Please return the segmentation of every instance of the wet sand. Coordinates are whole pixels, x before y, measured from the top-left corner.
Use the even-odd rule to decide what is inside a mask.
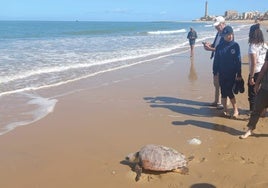
[[[267,175],[268,167],[267,142],[268,136],[267,118],[263,118],[259,121],[255,135],[242,141],[237,137],[245,131],[248,117],[246,114],[248,109],[247,93],[236,95],[241,115],[238,120],[221,117],[221,111],[207,105],[212,102],[213,91],[211,67],[212,63],[209,59],[210,53],[205,51],[201,48],[196,48],[194,60],[189,58],[189,52],[159,59],[154,62],[150,62],[98,76],[93,78],[103,83],[89,89],[59,98],[53,113],[43,119],[28,126],[21,127],[7,134],[0,136],[0,146],[1,150],[0,161],[0,187],[9,188],[61,188],[116,187],[120,188],[133,187],[175,188],[182,187],[268,187]],[[135,182],[135,174],[124,161],[125,156],[129,153],[139,150],[144,144],[159,144],[174,148],[188,157],[193,156],[193,160],[188,163],[189,175],[183,175],[175,173],[143,173],[140,182]],[[243,58],[243,76],[247,79],[248,71],[247,58]],[[195,137],[203,142],[199,145],[190,145],[188,141]],[[76,88],[87,83],[95,84],[90,78],[76,84]],[[246,56],[246,45],[241,52]]]

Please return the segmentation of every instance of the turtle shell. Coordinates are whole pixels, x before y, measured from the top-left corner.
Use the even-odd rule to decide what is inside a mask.
[[[148,170],[159,171],[170,171],[181,168],[186,167],[187,163],[185,156],[177,151],[171,148],[159,145],[146,145],[140,149],[139,154],[139,159],[141,163],[140,163],[143,168]]]

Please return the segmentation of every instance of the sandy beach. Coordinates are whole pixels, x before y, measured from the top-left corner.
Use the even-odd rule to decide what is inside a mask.
[[[92,88],[58,98],[58,102],[53,112],[44,118],[30,125],[18,128],[14,131],[0,136],[1,160],[0,175],[0,188],[65,188],[112,187],[123,188],[130,187],[181,188],[199,188],[220,187],[237,188],[241,187],[252,188],[264,188],[268,186],[267,174],[268,168],[267,142],[268,136],[267,117],[260,119],[254,136],[244,140],[239,139],[239,135],[245,131],[248,118],[247,112],[248,108],[247,92],[236,95],[241,116],[236,120],[221,117],[221,111],[207,105],[213,100],[213,88],[210,54],[200,47],[195,49],[195,58],[189,59],[189,51],[183,54],[163,57],[148,63],[138,65],[86,79],[73,83],[71,87],[78,88],[82,85],[92,84]],[[188,163],[189,175],[183,175],[171,172],[165,173],[143,173],[140,181],[135,182],[135,173],[124,161],[126,155],[139,150],[145,144],[159,144],[174,148],[188,157],[193,156],[193,160]],[[243,78],[247,79],[248,71],[247,58],[243,58]],[[201,145],[191,145],[188,141],[194,138],[201,140]],[[247,46],[243,43],[242,52],[243,56],[247,56]],[[101,84],[95,80],[101,80]]]

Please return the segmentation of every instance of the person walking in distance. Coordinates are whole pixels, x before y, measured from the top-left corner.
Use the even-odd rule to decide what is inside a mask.
[[[188,33],[187,38],[189,41],[189,42],[191,53],[190,57],[193,57],[194,53],[194,49],[195,43],[197,36],[197,34],[195,30],[191,27],[190,26],[190,31]]]
[[[204,42],[203,45],[204,45],[204,49],[208,51],[212,51],[210,59],[212,59],[214,58],[214,54],[217,46],[224,40],[222,36],[221,37],[221,33],[226,25],[225,24],[225,20],[222,16],[217,16],[213,25],[217,31],[217,33],[212,44],[208,42]],[[214,100],[211,105],[217,107],[217,109],[223,109],[223,105],[221,103],[220,89],[219,80],[219,75],[217,74],[213,74],[213,82],[215,90],[214,99]]]

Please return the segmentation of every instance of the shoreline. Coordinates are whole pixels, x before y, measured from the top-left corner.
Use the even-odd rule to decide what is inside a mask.
[[[237,23],[247,23],[248,24],[255,23],[255,20],[226,20],[226,22]],[[261,21],[258,22],[264,25],[267,25],[268,24],[268,20],[263,20]],[[213,23],[213,21],[207,21],[197,20],[193,20],[193,22],[209,22]]]
[[[226,20],[227,25],[229,23],[245,24],[255,24],[255,20]],[[260,26],[263,26],[265,28],[264,32],[267,32],[268,30],[268,20],[263,20],[258,22],[262,25]],[[213,23],[213,21],[192,21],[195,22],[203,22],[207,23],[205,22]]]
[[[227,22],[236,23],[243,23],[254,24],[255,22],[255,20],[227,20]],[[261,25],[268,26],[268,20],[261,20],[263,21],[259,21],[259,22]]]
[[[200,47],[196,47],[194,59],[189,59],[189,52],[161,58],[151,63],[137,65],[129,68],[107,73],[92,80],[86,79],[74,85],[98,84],[100,79],[105,84],[61,97],[52,113],[39,121],[27,126],[19,128],[7,134],[0,136],[0,145],[2,153],[0,156],[1,166],[0,174],[2,178],[0,187],[11,188],[57,188],[62,187],[66,188],[107,187],[152,187],[156,188],[195,187],[205,184],[217,187],[224,185],[228,187],[267,187],[268,183],[266,175],[268,168],[268,159],[265,148],[267,148],[266,140],[268,136],[267,118],[261,119],[257,126],[256,135],[243,141],[237,137],[245,131],[248,116],[246,115],[248,104],[246,92],[237,96],[237,100],[241,114],[239,120],[227,119],[220,116],[221,112],[207,105],[211,102],[213,92],[210,53],[205,51]],[[172,173],[143,173],[140,182],[135,182],[135,174],[124,161],[125,156],[140,149],[144,144],[159,144],[174,148],[188,157],[195,156],[189,164],[189,175],[183,175]],[[243,58],[243,79],[247,78],[248,70],[247,60]],[[191,145],[187,142],[194,138],[199,139],[203,142],[199,145]],[[244,43],[242,49],[245,57],[247,47]]]

